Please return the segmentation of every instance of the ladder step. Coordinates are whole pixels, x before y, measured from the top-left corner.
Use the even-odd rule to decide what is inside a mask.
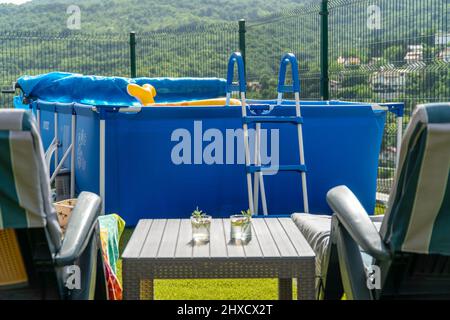
[[[290,116],[246,116],[248,117],[243,117],[243,122],[248,124],[251,123],[288,123],[301,124],[303,123],[303,119],[302,117]]]
[[[307,169],[305,165],[281,165],[276,167],[266,166],[261,166],[251,165],[247,167],[246,168],[248,173],[265,172],[276,172],[280,171],[289,172],[307,172]]]
[[[271,106],[270,104],[249,104],[248,106],[250,111],[265,111],[270,110]]]
[[[296,92],[293,87],[292,85],[279,85],[278,88],[278,93],[294,93]]]
[[[227,92],[229,93],[236,92],[240,92],[240,88],[238,84],[235,84],[231,85],[227,85]]]

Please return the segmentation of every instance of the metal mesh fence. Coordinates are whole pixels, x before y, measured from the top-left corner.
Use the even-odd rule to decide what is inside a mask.
[[[288,52],[295,53],[299,61],[299,70],[302,88],[301,99],[320,99],[319,85],[320,81],[320,14],[320,4],[302,6],[297,9],[272,15],[260,20],[251,22],[247,25],[246,47],[247,79],[250,89],[249,96],[253,98],[276,98],[276,89],[280,60],[283,53]]]
[[[49,72],[58,71],[105,76],[130,76],[130,40],[128,34],[80,34],[74,33],[52,34],[34,33],[0,32],[0,87],[4,90],[10,88],[13,82],[23,75],[35,75]],[[137,76],[148,77],[225,77],[227,60],[230,53],[238,49],[237,23],[229,23],[209,26],[172,29],[166,29],[149,33],[144,33],[136,35],[136,66]],[[13,94],[1,93],[0,98],[0,107],[12,107]]]
[[[150,33],[138,34],[136,38],[137,76],[154,77],[226,77],[227,64],[230,53],[238,50],[238,27],[237,23],[226,23],[208,26],[203,26],[187,27],[175,29],[166,29]]]
[[[420,103],[440,101],[450,101],[450,29],[448,23],[450,3],[446,0],[329,0],[328,45],[330,99],[375,102],[405,102],[404,130],[415,106]],[[296,10],[271,16],[266,19],[252,22],[247,30],[247,65],[248,79],[254,91],[251,95],[260,98],[273,98],[276,87],[278,71],[278,60],[283,52],[294,52],[299,59],[303,99],[320,99],[320,82],[321,18],[322,10],[318,3],[300,7]],[[393,182],[395,165],[397,128],[395,115],[389,112],[379,160],[378,191],[381,195],[389,193]],[[383,207],[377,207],[378,214],[383,211]]]
[[[109,76],[126,76],[129,72],[129,45],[127,36],[116,34],[56,34],[0,32],[0,87],[4,89],[12,86],[13,82],[22,75],[35,75],[50,72],[58,71]],[[0,97],[0,107],[12,107],[12,94],[2,93]]]
[[[381,102],[406,102],[404,122],[405,128],[415,105],[420,103],[450,100],[450,29],[448,24],[449,4],[447,0],[402,0],[398,1],[382,0],[331,0],[329,6],[330,15],[329,22],[329,36],[330,84],[331,98],[336,99]],[[389,193],[393,180],[395,161],[396,131],[395,116],[389,112],[380,157],[378,191],[382,193]]]

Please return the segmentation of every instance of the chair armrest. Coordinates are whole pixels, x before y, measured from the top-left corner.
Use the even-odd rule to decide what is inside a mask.
[[[339,221],[348,232],[353,239],[366,253],[379,260],[385,260],[389,258],[390,254],[385,245],[379,233],[370,219],[366,211],[359,201],[350,189],[345,186],[339,186],[330,190],[327,194],[327,202],[335,213]]]
[[[89,242],[97,224],[97,219],[100,214],[101,208],[101,198],[95,194],[87,192],[82,192],[78,198],[76,205],[72,212],[62,245],[55,259],[56,264],[60,266],[64,266],[72,264],[83,252]]]

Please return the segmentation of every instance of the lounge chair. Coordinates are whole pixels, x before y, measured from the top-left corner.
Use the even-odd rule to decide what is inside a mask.
[[[42,142],[36,128],[34,118],[28,111],[11,109],[0,109],[0,299],[101,299],[106,297],[106,286],[103,273],[102,255],[100,250],[97,221],[101,208],[101,199],[93,193],[82,192],[72,213],[69,224],[64,236],[58,222],[56,213],[51,201],[48,169],[45,164]]]
[[[327,201],[335,213],[332,217],[301,214],[294,214],[293,219],[317,254],[317,278],[316,289],[317,297],[321,299],[340,299],[344,292],[347,299],[401,299],[450,298],[450,103],[421,105],[416,108],[403,140],[399,164],[394,183],[389,199],[386,215],[370,217],[356,197],[347,186],[339,186],[332,189],[327,193]]]

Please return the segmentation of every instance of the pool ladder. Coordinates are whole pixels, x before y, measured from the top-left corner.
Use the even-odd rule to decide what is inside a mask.
[[[264,215],[268,215],[267,204],[264,182],[264,173],[293,172],[300,173],[302,182],[303,202],[303,211],[309,214],[309,204],[308,199],[306,174],[307,170],[305,163],[303,136],[302,126],[303,122],[300,105],[300,84],[298,70],[298,63],[294,54],[290,53],[285,54],[281,59],[278,86],[278,94],[276,106],[281,106],[283,101],[283,93],[294,93],[295,101],[295,116],[273,116],[265,115],[263,111],[267,110],[271,111],[274,106],[266,105],[247,105],[246,100],[246,84],[243,58],[239,52],[232,54],[229,60],[227,76],[226,97],[226,105],[229,105],[232,93],[239,92],[241,104],[244,137],[245,159],[248,197],[249,205],[249,209],[252,214],[258,214],[259,198],[259,193],[261,193],[261,202]],[[279,165],[274,167],[262,165],[261,160],[261,123],[295,124],[297,128],[299,155],[299,164],[287,165]],[[251,162],[249,140],[249,130],[248,128],[250,124],[255,124],[255,148],[253,164]],[[290,63],[292,71],[292,85],[285,85],[287,67]],[[238,79],[237,83],[233,83],[235,64],[237,68]],[[251,116],[247,115],[247,108],[256,114]],[[252,184],[252,173],[254,177]]]

